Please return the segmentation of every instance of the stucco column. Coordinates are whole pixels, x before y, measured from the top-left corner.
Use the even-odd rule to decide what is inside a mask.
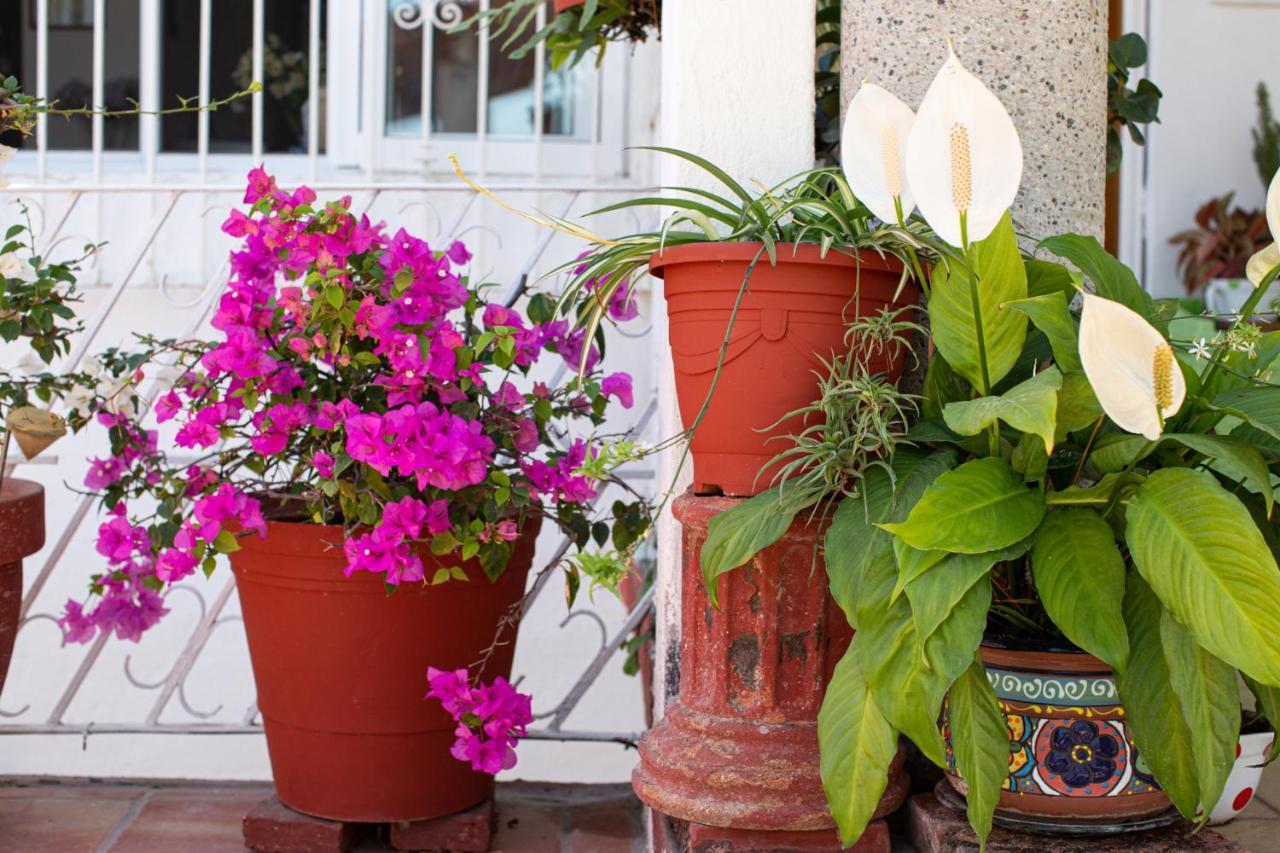
[[[745,183],[754,178],[770,185],[813,165],[814,57],[815,0],[787,0],[784,15],[775,0],[683,0],[663,4],[661,56],[662,93],[660,144],[700,154]],[[655,702],[658,715],[679,687],[679,653],[681,532],[668,506],[658,522],[658,552]],[[660,282],[654,282],[655,347],[660,361],[657,373],[660,434],[669,437],[681,431],[666,335],[665,311]],[[665,186],[699,186],[721,192],[725,190],[698,168],[674,157],[659,156],[659,183]],[[687,460],[680,478],[674,476],[680,454],[677,449],[658,459],[659,489],[674,485],[678,493],[689,485],[690,471]]]
[[[962,63],[994,91],[1010,112],[1021,135],[1025,156],[1022,186],[1013,211],[1018,228],[1035,239],[1068,231],[1103,237],[1104,218],[1107,36],[1108,6],[1106,0],[914,0],[842,0],[842,96],[846,104],[867,77],[917,108],[932,78],[946,57],[949,36]]]

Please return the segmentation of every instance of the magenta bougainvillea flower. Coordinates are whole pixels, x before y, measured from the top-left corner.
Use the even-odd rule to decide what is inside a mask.
[[[471,685],[467,670],[443,671],[429,666],[427,673],[429,689],[426,697],[437,699],[456,722],[455,741],[451,751],[455,758],[468,762],[477,771],[495,774],[516,764],[515,744],[527,733],[527,726],[532,722],[531,697],[518,691],[500,676],[488,684]]]

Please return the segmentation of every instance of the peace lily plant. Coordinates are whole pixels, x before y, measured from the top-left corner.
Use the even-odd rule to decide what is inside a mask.
[[[844,165],[852,190],[882,218],[903,223],[915,202],[931,229],[948,245],[932,268],[927,313],[933,347],[919,398],[903,394],[879,376],[860,379],[887,392],[894,406],[871,403],[877,448],[816,491],[793,487],[825,462],[815,454],[782,484],[713,519],[700,562],[713,598],[717,578],[778,539],[802,510],[831,515],[822,556],[832,594],[857,632],[834,672],[819,719],[823,779],[834,817],[847,844],[861,836],[884,790],[901,734],[912,740],[926,757],[964,779],[970,824],[985,844],[997,802],[1011,775],[1011,732],[979,653],[984,638],[1012,646],[1084,650],[1113,668],[1126,728],[1152,775],[1184,817],[1200,821],[1218,799],[1234,760],[1241,715],[1237,677],[1243,676],[1268,719],[1280,714],[1280,576],[1275,557],[1280,527],[1272,518],[1274,477],[1280,470],[1280,386],[1275,381],[1280,332],[1263,332],[1247,320],[1280,271],[1280,251],[1268,246],[1250,267],[1256,289],[1232,326],[1213,341],[1171,340],[1167,312],[1094,238],[1069,233],[1040,241],[1035,258],[1020,252],[1008,210],[1020,184],[1021,148],[1012,122],[996,97],[951,55],[915,115],[885,91],[868,85],[852,101]],[[1280,179],[1267,196],[1272,233],[1280,236]]]

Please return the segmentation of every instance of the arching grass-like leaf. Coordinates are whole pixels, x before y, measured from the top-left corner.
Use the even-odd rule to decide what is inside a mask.
[[[858,649],[861,635],[855,635],[852,645],[836,666],[817,718],[821,776],[829,805],[844,844],[850,846],[862,835],[873,816],[888,782],[889,769],[897,753],[898,734],[879,709],[865,679]]]
[[[1125,577],[1125,566],[1110,526],[1098,513],[1088,509],[1070,508],[1049,512],[1037,531],[1031,557],[1033,575],[1039,597],[1054,624],[1075,644],[1105,661],[1117,670],[1124,670],[1129,648],[1122,611]]]
[[[1152,473],[1136,490],[1128,506],[1125,537],[1134,563],[1166,608],[1192,632],[1200,646],[1265,684],[1280,685],[1280,611],[1274,603],[1280,600],[1280,569],[1244,505],[1207,473],[1184,468],[1166,468]]]

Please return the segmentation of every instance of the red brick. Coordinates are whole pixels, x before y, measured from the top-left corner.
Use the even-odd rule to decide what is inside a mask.
[[[561,808],[553,806],[538,806],[523,803],[507,805],[500,802],[497,808],[496,828],[492,848],[497,853],[523,853],[527,851],[559,851],[562,829]]]
[[[462,853],[484,853],[489,850],[493,835],[494,809],[493,800],[491,799],[469,810],[438,818],[422,821],[394,823],[390,825],[390,841],[393,849],[408,851],[458,851]]]
[[[260,853],[345,853],[353,848],[367,830],[364,825],[325,820],[301,814],[285,807],[275,796],[260,801],[242,819],[242,836],[244,846]]]
[[[10,789],[0,801],[0,849],[25,853],[76,853],[96,850],[128,816],[131,807],[141,795],[141,790],[132,791],[130,796],[123,796],[116,790],[98,798],[87,792],[77,792],[64,796],[57,788],[32,788],[28,797],[15,796]]]
[[[261,799],[261,793],[247,791],[241,792],[173,789],[156,793],[148,798],[141,810],[112,847],[112,853],[149,853],[161,850],[181,850],[185,853],[238,853],[245,849],[240,821]]]
[[[987,850],[991,853],[1022,853],[1029,850],[1038,853],[1127,853],[1140,850],[1146,853],[1247,853],[1244,848],[1231,842],[1216,832],[1205,828],[1195,833],[1191,824],[1182,821],[1171,826],[1143,832],[1099,837],[1081,837],[1034,835],[995,827],[989,836]],[[909,801],[907,816],[910,839],[920,853],[977,853],[979,845],[963,814],[944,805],[932,794],[919,794]]]
[[[876,820],[869,824],[865,832],[852,847],[843,848],[835,831],[758,831],[708,826],[688,824],[689,853],[836,853],[846,849],[855,853],[889,853],[891,846],[888,828],[883,820]]]

